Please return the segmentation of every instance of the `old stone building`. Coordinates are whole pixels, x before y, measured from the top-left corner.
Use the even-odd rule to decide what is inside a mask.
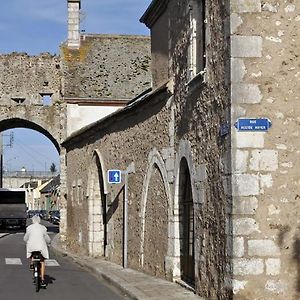
[[[233,287],[238,299],[300,299],[299,274],[299,178],[299,109],[300,80],[299,65],[299,33],[300,7],[298,1],[264,1],[256,0],[251,2],[241,1],[231,1],[231,119],[232,137],[231,141],[232,161],[232,189],[233,271]],[[239,131],[233,126],[236,121],[243,118],[266,119],[272,123],[271,129],[259,132]]]
[[[68,0],[68,40],[60,46],[60,55],[52,55],[48,53],[32,56],[25,53],[13,53],[0,55],[0,131],[20,127],[36,130],[43,134],[52,141],[60,155],[61,171],[61,190],[66,191],[65,149],[61,145],[62,141],[74,131],[94,121],[123,107],[132,98],[150,87],[149,61],[150,57],[149,36],[104,35],[80,34],[79,27],[79,15],[81,4],[81,0]],[[64,221],[66,213],[65,201],[62,199],[61,214]],[[61,222],[62,237],[66,232],[66,222]],[[62,192],[62,198],[66,197],[66,192]]]
[[[299,123],[299,107],[296,103],[299,98],[299,5],[293,1],[235,1],[153,0],[141,20],[151,29],[152,91],[134,99],[124,108],[71,135],[63,144],[67,148],[68,194],[68,245],[95,256],[105,256],[112,261],[120,264],[128,261],[128,266],[156,276],[180,282],[208,299],[299,299],[299,231],[298,227],[299,205]],[[108,169],[119,169],[125,172],[122,184],[108,184],[107,174]],[[128,225],[123,216],[128,204]],[[122,237],[128,230],[128,241]]]
[[[112,261],[165,279],[177,281],[209,299],[227,299],[231,298],[230,275],[230,258],[226,248],[226,222],[229,217],[229,202],[223,184],[229,171],[225,168],[229,155],[230,138],[226,131],[230,110],[229,87],[229,47],[227,33],[228,7],[221,3],[214,4],[185,1],[153,1],[141,19],[151,30],[152,90],[131,100],[124,108],[72,134],[63,143],[67,153],[67,243],[69,247],[93,256],[104,256]],[[121,184],[108,184],[107,173],[109,169],[118,169],[124,172]],[[225,128],[220,135],[220,125]],[[122,237],[128,232],[128,239]],[[128,205],[128,223],[126,217]]]
[[[298,299],[300,294],[299,248],[299,146],[299,47],[299,4],[292,0],[261,1],[225,0],[210,1],[184,0],[153,0],[140,20],[151,30],[151,37],[92,35],[80,33],[79,22],[80,0],[68,0],[68,40],[61,48],[61,55],[56,57],[46,54],[36,57],[16,53],[0,57],[1,83],[1,130],[22,124],[41,131],[52,140],[61,154],[61,219],[61,235],[70,249],[93,256],[103,256],[113,262],[162,278],[175,281],[208,299]],[[122,170],[122,181],[116,184],[109,184],[108,170]],[[41,104],[44,96],[52,96],[52,106]],[[31,75],[30,83],[18,73],[25,72]],[[149,75],[150,56],[152,80]]]

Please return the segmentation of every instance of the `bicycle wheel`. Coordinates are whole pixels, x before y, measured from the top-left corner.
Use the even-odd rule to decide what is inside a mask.
[[[40,283],[40,274],[39,274],[40,272],[39,263],[35,263],[34,270],[34,277],[35,289],[37,293],[39,291]]]

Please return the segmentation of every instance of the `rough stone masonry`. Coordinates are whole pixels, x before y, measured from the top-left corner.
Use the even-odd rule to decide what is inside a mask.
[[[247,1],[233,0],[231,4],[231,88],[232,114],[231,123],[233,124],[240,118],[268,118],[272,123],[272,127],[266,132],[240,132],[232,126],[232,192],[233,206],[232,210],[233,258],[233,289],[235,299],[300,299],[299,222],[300,205],[299,146],[299,119],[300,107],[298,102],[300,93],[299,50],[300,4],[296,1]]]

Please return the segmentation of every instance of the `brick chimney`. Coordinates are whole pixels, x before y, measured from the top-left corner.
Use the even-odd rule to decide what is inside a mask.
[[[68,0],[68,39],[67,44],[69,48],[72,48],[79,49],[80,45],[80,16],[81,0]]]

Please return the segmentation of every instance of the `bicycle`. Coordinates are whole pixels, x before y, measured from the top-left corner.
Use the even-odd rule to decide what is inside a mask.
[[[33,278],[35,286],[36,293],[37,292],[38,292],[40,288],[41,272],[41,259],[42,255],[40,251],[33,251],[31,257],[32,257],[33,271]]]

